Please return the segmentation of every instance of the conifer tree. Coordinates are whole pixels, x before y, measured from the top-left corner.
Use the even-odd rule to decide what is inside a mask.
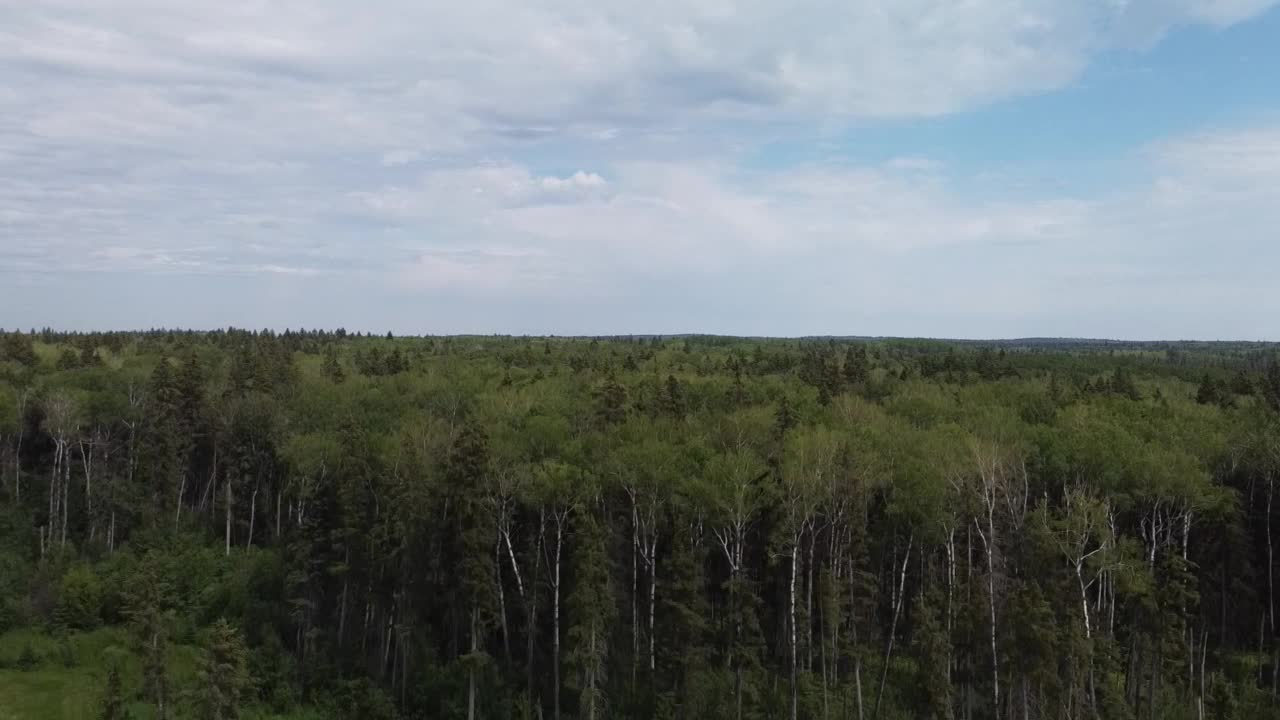
[[[212,626],[205,652],[197,671],[198,685],[198,717],[202,720],[234,720],[240,716],[240,708],[251,682],[248,670],[248,652],[240,633],[224,619],[220,619]]]
[[[661,398],[661,404],[663,413],[671,417],[680,419],[685,416],[687,409],[683,385],[673,375],[669,375],[666,382]]]
[[[596,397],[597,410],[596,414],[597,418],[602,425],[615,425],[621,423],[626,417],[627,410],[626,406],[627,394],[625,387],[620,384],[614,375],[610,374],[605,383],[597,390]]]
[[[337,384],[344,382],[345,378],[345,373],[342,368],[338,358],[338,354],[335,347],[331,346],[326,349],[322,371],[324,376],[332,383]]]
[[[607,533],[596,508],[589,507],[577,515],[575,539],[578,550],[575,559],[575,585],[565,602],[571,624],[567,635],[569,650],[566,658],[570,667],[574,669],[574,685],[579,690],[578,717],[584,720],[597,720],[610,717],[607,707],[609,640],[616,613],[611,591],[607,551]]]
[[[1280,361],[1274,359],[1268,366],[1262,382],[1261,388],[1263,400],[1272,411],[1276,412],[1280,412]]]
[[[129,720],[130,714],[127,708],[123,690],[119,665],[114,663],[109,668],[100,704],[100,709],[98,715],[98,720]]]

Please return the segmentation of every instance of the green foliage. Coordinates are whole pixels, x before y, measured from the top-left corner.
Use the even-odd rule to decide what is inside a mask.
[[[107,677],[100,702],[100,709],[97,720],[129,720],[131,715],[127,707],[122,684],[121,673],[119,666],[113,664],[108,670]]]
[[[81,565],[72,568],[63,577],[60,584],[57,605],[54,612],[55,621],[61,626],[80,630],[93,629],[101,620],[103,593],[98,575],[89,567]]]
[[[1257,345],[981,343],[841,339],[390,337],[309,331],[230,331],[4,336],[0,381],[0,628],[19,628],[0,640],[0,702],[24,716],[113,717],[467,717],[539,717],[614,718],[785,718],[794,699],[801,717],[881,717],[1047,717],[1069,708],[1077,718],[1194,717],[1202,699],[1206,717],[1267,717],[1276,646],[1267,630],[1280,457],[1269,348]]]
[[[239,632],[224,619],[220,619],[211,627],[204,654],[196,674],[199,684],[197,700],[198,711],[197,716],[203,720],[234,720],[240,716],[240,710],[251,684],[248,668],[248,651]]]
[[[23,647],[15,662],[15,666],[20,670],[29,672],[37,668],[41,664],[42,659],[36,652],[33,645],[28,641]]]

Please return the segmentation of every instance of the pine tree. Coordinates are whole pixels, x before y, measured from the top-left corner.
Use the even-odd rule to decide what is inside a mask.
[[[80,366],[85,367],[94,367],[100,365],[101,361],[96,354],[96,348],[91,344],[86,344],[81,351],[79,361]]]
[[[256,364],[251,345],[248,341],[242,341],[234,350],[232,354],[230,374],[227,389],[227,393],[232,396],[242,396],[255,389]]]
[[[661,395],[660,402],[662,412],[671,417],[679,419],[683,418],[687,412],[687,407],[683,387],[679,380],[673,375],[669,375]]]
[[[1255,388],[1252,382],[1248,376],[1244,371],[1238,371],[1232,380],[1230,387],[1231,392],[1237,395],[1250,396],[1254,394]]]
[[[913,632],[912,643],[916,659],[917,675],[916,683],[918,708],[915,717],[931,720],[950,720],[953,716],[949,670],[949,661],[951,656],[950,641],[945,627],[939,618],[942,602],[937,598],[927,599],[922,593],[916,600],[914,616],[916,623]]]
[[[733,405],[746,405],[746,387],[742,382],[742,365],[741,361],[735,359],[733,362]]]
[[[125,701],[120,671],[118,664],[112,664],[108,672],[100,704],[98,720],[129,720],[130,716]]]
[[[339,361],[338,354],[335,347],[331,346],[325,352],[324,363],[322,369],[322,374],[331,382],[335,384],[340,384],[345,381],[345,374]]]
[[[1222,394],[1217,382],[1206,372],[1202,377],[1200,384],[1197,391],[1196,400],[1198,404],[1207,405],[1212,404],[1214,405],[1221,404],[1223,400]]]
[[[56,368],[63,371],[75,369],[81,367],[80,357],[75,351],[70,348],[64,348],[61,352],[57,361]]]
[[[142,663],[144,685],[143,696],[155,706],[155,720],[169,720],[171,709],[169,669],[169,636],[172,613],[170,609],[172,590],[162,573],[156,557],[149,555],[143,563],[129,590],[127,615],[131,621]]]
[[[578,550],[575,557],[575,585],[566,602],[567,613],[573,622],[567,633],[569,652],[566,659],[574,671],[574,686],[579,690],[578,717],[584,720],[597,720],[608,717],[606,693],[609,639],[617,609],[611,596],[607,532],[596,511],[589,510],[578,515],[576,534]]]
[[[774,416],[774,423],[773,428],[775,437],[782,438],[786,432],[797,426],[799,419],[794,409],[788,396],[783,395],[780,400]]]
[[[251,685],[248,670],[248,651],[239,632],[224,619],[220,619],[211,628],[208,642],[197,672],[199,682],[198,697],[198,719],[203,720],[235,720],[238,716],[243,697]]]
[[[38,364],[38,357],[35,352],[32,336],[17,332],[6,335],[3,350],[3,357],[29,367],[33,367]]]
[[[1140,400],[1141,396],[1133,379],[1127,370],[1122,366],[1116,368],[1109,382],[1109,389],[1112,394],[1118,395],[1134,401]]]
[[[614,425],[619,424],[625,420],[627,411],[626,405],[627,395],[625,387],[620,384],[611,373],[604,384],[598,389],[596,401],[597,406],[596,413],[597,418],[602,425]]]
[[[1261,393],[1264,401],[1274,412],[1280,412],[1280,361],[1274,360],[1269,364],[1261,385]]]
[[[1211,677],[1206,700],[1207,716],[1210,720],[1236,720],[1239,716],[1239,703],[1234,689],[1229,680],[1220,673],[1214,672]]]
[[[469,419],[456,437],[447,457],[445,471],[446,493],[457,509],[455,535],[458,540],[459,586],[461,607],[457,608],[466,619],[468,650],[459,657],[468,677],[468,719],[476,717],[476,709],[479,675],[490,659],[484,648],[483,638],[493,612],[492,584],[495,571],[492,552],[493,539],[496,533],[491,516],[482,505],[483,491],[479,490],[490,480],[488,439],[478,422]]]

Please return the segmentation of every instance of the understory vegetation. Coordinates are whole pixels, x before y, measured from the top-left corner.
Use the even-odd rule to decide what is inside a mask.
[[[1247,343],[955,342],[856,339],[388,337],[322,331],[66,333],[0,332],[0,718],[530,718],[1099,720],[1280,718],[1280,650],[1275,576],[1280,539],[1280,371],[1274,346]]]

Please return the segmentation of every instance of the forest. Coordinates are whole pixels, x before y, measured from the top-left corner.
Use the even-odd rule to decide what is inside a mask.
[[[1277,346],[1260,343],[964,342],[862,338],[767,339],[708,336],[535,337],[485,336],[407,337],[334,331],[0,332],[0,718],[209,718],[847,720],[1115,720],[1280,718],[1280,647],[1275,576],[1280,545],[1280,366]]]

